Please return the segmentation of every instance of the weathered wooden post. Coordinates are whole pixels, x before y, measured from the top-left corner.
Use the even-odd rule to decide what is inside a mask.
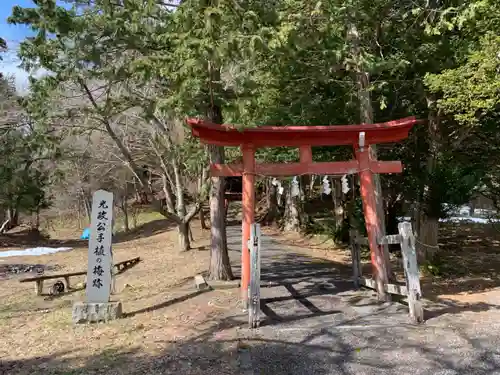
[[[421,290],[419,276],[419,268],[418,268],[416,251],[414,233],[413,235],[411,223],[407,222],[403,222],[398,225],[399,232],[401,237],[401,246],[408,296],[408,302],[410,313],[410,317],[417,323],[423,322],[424,318],[423,308],[421,300]]]
[[[248,308],[249,328],[257,328],[260,323],[260,253],[261,237],[260,224],[251,224],[250,239],[247,247],[250,249],[250,281],[248,289],[248,302],[249,300]]]
[[[91,228],[89,240],[87,280],[86,287],[86,302],[76,302],[73,306],[73,321],[76,323],[104,321],[115,319],[121,316],[122,310],[121,302],[110,302],[110,296],[113,284],[113,277],[112,270],[113,266],[112,255],[112,232],[113,210],[113,194],[104,190],[99,190],[94,193],[91,216]]]
[[[359,280],[362,275],[361,260],[360,252],[359,235],[356,230],[350,230],[349,234],[350,236],[350,244],[352,260],[353,281],[355,288],[359,288],[360,286]]]

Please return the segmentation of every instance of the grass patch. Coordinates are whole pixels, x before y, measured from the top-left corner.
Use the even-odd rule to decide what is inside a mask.
[[[337,227],[334,218],[330,216],[326,216],[324,217],[316,218],[307,225],[305,232],[306,235],[311,236],[320,236],[327,239],[332,241],[337,244],[347,243],[349,239],[349,226],[345,223],[341,227]]]
[[[57,237],[59,232],[70,233],[78,233],[78,239],[84,229],[90,225],[86,218],[79,221],[72,217],[46,217],[41,219],[40,232],[53,238]],[[139,208],[134,214],[131,209],[128,216],[130,230],[133,230],[150,222],[157,220],[165,219],[165,217],[159,213],[146,208]],[[114,222],[113,233],[122,233],[125,229],[125,218],[121,210],[114,210]]]

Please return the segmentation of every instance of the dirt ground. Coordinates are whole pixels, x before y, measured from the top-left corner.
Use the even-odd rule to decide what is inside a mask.
[[[84,299],[84,290],[77,290],[56,298],[49,295],[35,297],[33,283],[19,283],[20,274],[0,281],[0,374],[66,374],[209,374],[239,374],[237,354],[239,342],[234,335],[236,323],[230,316],[241,310],[238,303],[238,289],[232,289],[203,292],[196,291],[192,282],[193,275],[206,271],[209,259],[209,233],[201,230],[195,223],[193,250],[182,253],[176,250],[177,239],[175,230],[165,220],[153,218],[128,235],[118,234],[115,238],[113,248],[115,262],[141,256],[141,262],[117,277],[117,294],[112,296],[123,303],[125,318],[105,324],[75,325],[71,324],[71,308],[73,301]],[[441,247],[447,266],[446,275],[436,277],[427,276],[422,279],[424,297],[449,300],[462,304],[480,303],[491,304],[500,297],[498,270],[500,266],[500,234],[493,228],[482,225],[444,226],[441,236]],[[44,241],[45,245],[72,246],[74,250],[45,256],[0,258],[0,264],[42,264],[57,268],[56,273],[85,270],[87,259],[87,242],[78,240],[81,230],[66,229],[51,232],[51,240]],[[349,249],[336,247],[320,238],[305,238],[298,236],[285,236],[267,229],[272,238],[294,246],[311,256],[346,264],[350,263]],[[3,250],[11,247],[7,240]],[[44,292],[51,286],[47,282]]]
[[[177,243],[176,232],[170,228],[167,222],[155,220],[142,226],[138,231],[126,236],[117,236],[112,248],[115,262],[141,256],[141,262],[117,277],[117,294],[112,298],[122,302],[125,318],[104,324],[73,325],[71,321],[71,307],[74,300],[84,300],[84,290],[80,289],[56,298],[49,295],[36,297],[33,283],[19,283],[19,278],[27,276],[22,274],[0,281],[0,374],[87,374],[91,373],[122,374],[149,374],[156,365],[170,373],[197,374],[201,366],[190,368],[190,359],[178,360],[187,356],[186,351],[202,351],[200,355],[192,354],[197,358],[205,358],[208,366],[215,365],[231,374],[236,364],[231,360],[231,342],[222,347],[215,341],[219,317],[236,308],[238,291],[233,289],[199,293],[194,287],[193,278],[196,274],[205,272],[209,261],[208,234],[194,226],[193,233],[195,240],[192,251],[181,253],[174,248]],[[52,238],[62,239],[65,245],[72,244],[75,250],[42,256],[0,258],[0,264],[43,264],[57,267],[57,273],[85,270],[87,259],[87,242],[67,239],[78,238],[81,231],[65,231],[52,233]],[[44,284],[44,294],[48,294],[51,281]],[[72,277],[72,284],[83,281],[83,275],[80,279]],[[201,339],[204,343],[201,348],[198,343]]]

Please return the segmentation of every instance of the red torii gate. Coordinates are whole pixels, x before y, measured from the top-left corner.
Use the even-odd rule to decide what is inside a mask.
[[[388,283],[384,260],[383,250],[377,237],[379,231],[378,224],[373,177],[374,173],[401,173],[403,167],[401,161],[378,161],[373,159],[369,151],[370,145],[400,141],[406,139],[410,130],[417,122],[414,116],[384,123],[334,126],[266,126],[239,130],[235,126],[215,124],[199,119],[187,118],[187,123],[191,127],[193,136],[200,138],[202,143],[223,146],[241,146],[243,158],[243,164],[211,164],[211,176],[243,176],[242,221],[241,297],[246,306],[248,296],[247,292],[250,276],[250,256],[247,243],[250,237],[250,227],[254,220],[255,190],[255,175],[276,176],[288,176],[308,174],[326,175],[359,173],[361,194],[373,269],[373,276],[377,283],[378,289]],[[255,164],[255,149],[265,147],[298,147],[300,152],[300,163],[270,164]],[[356,159],[337,162],[313,162],[311,146],[329,146],[331,145],[352,145],[355,151]]]

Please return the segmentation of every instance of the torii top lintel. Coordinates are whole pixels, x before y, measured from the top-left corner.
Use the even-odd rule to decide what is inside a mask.
[[[187,123],[191,127],[193,136],[199,138],[203,143],[221,146],[238,146],[248,144],[256,148],[269,147],[327,146],[332,145],[358,145],[360,132],[365,132],[365,145],[394,142],[406,139],[410,129],[419,121],[414,117],[408,117],[403,119],[382,123],[372,124],[325,126],[265,126],[253,128],[238,129],[234,126],[214,124],[200,119],[191,118],[187,119]]]

